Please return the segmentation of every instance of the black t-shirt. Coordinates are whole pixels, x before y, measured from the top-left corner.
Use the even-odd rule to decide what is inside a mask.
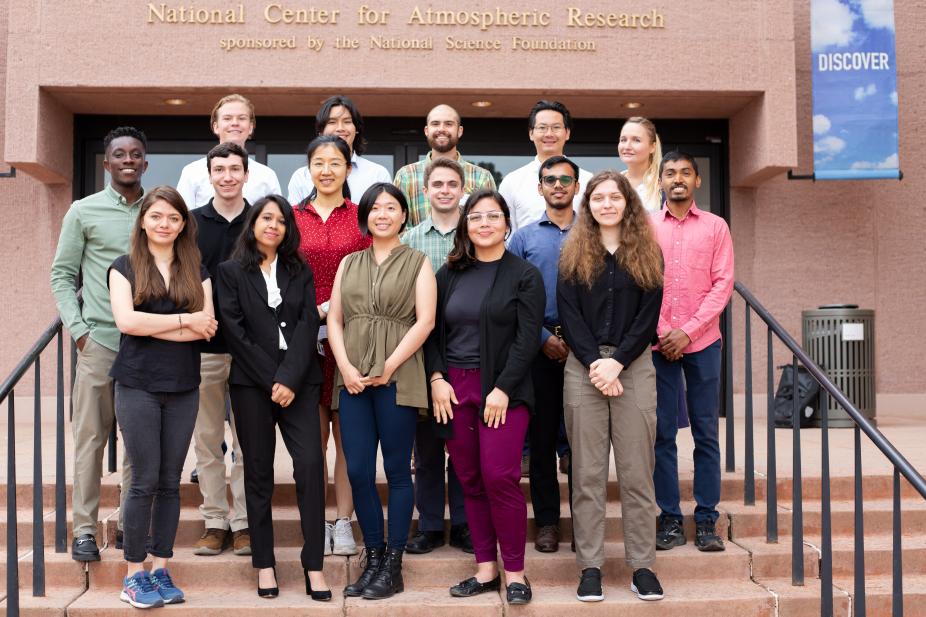
[[[150,392],[164,393],[184,392],[200,387],[200,354],[197,342],[179,342],[163,340],[149,336],[138,336],[122,334],[119,350],[110,372],[110,377],[126,386]],[[182,314],[190,311],[177,307],[169,297],[146,301],[134,307],[136,311],[158,314]],[[133,292],[135,288],[134,275],[127,254],[117,258],[110,267],[124,276],[130,282]],[[205,266],[201,266],[201,277],[203,281],[211,278]],[[107,270],[107,283],[110,274]]]
[[[241,213],[229,222],[214,209],[213,199],[203,206],[190,211],[197,223],[197,241],[201,254],[202,262],[209,272],[214,282],[217,275],[219,263],[228,260],[233,250],[236,241],[244,229],[250,206],[247,200]],[[221,322],[216,334],[210,341],[198,341],[200,351],[204,353],[228,353]],[[213,285],[213,295],[214,305],[218,307],[217,296],[217,285]]]
[[[480,368],[480,344],[479,319],[482,303],[495,278],[499,261],[489,262],[477,262],[462,272],[447,302],[445,316],[447,327],[446,349],[448,366],[459,368]]]

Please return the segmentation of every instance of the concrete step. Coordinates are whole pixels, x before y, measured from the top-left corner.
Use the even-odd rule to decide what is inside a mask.
[[[709,615],[713,617],[775,617],[775,599],[769,592],[748,580],[726,581],[721,585],[707,584],[703,581],[659,576],[666,596],[661,601],[643,602],[630,589],[630,576],[617,578],[605,576],[603,582],[604,602],[586,603],[578,601],[575,594],[578,583],[578,574],[572,582],[555,585],[532,584],[533,600],[529,605],[508,608],[507,614],[528,617],[578,617],[631,615],[635,617],[690,617],[694,615]]]
[[[718,509],[730,515],[732,538],[766,535],[766,504],[757,502],[756,506],[745,506],[740,503],[727,503],[719,504]],[[893,503],[891,499],[881,499],[865,498],[864,503],[864,526],[865,534],[890,534],[893,527]],[[855,527],[854,513],[855,505],[854,500],[833,500],[831,504],[831,528],[834,536],[853,536]],[[918,497],[903,499],[901,507],[903,528],[909,531],[926,528],[926,500]],[[803,530],[806,535],[819,535],[822,531],[822,502],[814,500],[804,500],[803,505]],[[790,535],[793,510],[793,504],[789,502],[780,502],[777,517],[779,536]]]
[[[246,588],[256,585],[256,576],[250,556],[236,556],[229,550],[215,556],[195,556],[190,548],[176,548],[169,565],[172,576],[178,586],[209,589]],[[91,590],[108,589],[120,589],[126,572],[126,565],[121,552],[114,549],[106,549],[101,553],[102,561],[91,564],[89,570],[89,586]],[[294,546],[275,549],[278,580],[281,586],[297,588],[301,585],[304,591],[304,581],[300,560],[300,549]],[[348,572],[347,557],[330,556],[325,558],[323,566],[327,581],[333,589],[341,589],[347,584]]]
[[[85,591],[85,587],[73,587],[61,586],[59,587],[47,587],[45,596],[39,597],[33,597],[30,590],[24,590],[20,593],[19,602],[19,617],[66,617],[68,609]],[[0,604],[0,616],[5,617],[10,614],[8,605],[9,601],[5,596]]]
[[[903,595],[903,616],[908,617],[926,617],[926,573],[922,569],[916,570],[909,568],[905,561],[904,566]],[[892,613],[892,592],[893,578],[889,576],[868,576],[865,581],[866,597],[866,616],[871,617],[890,617]],[[853,579],[844,577],[838,577],[833,580],[835,585],[853,595],[854,583]]]
[[[798,586],[792,585],[791,578],[778,578],[774,579],[760,579],[756,582],[767,589],[776,596],[778,604],[778,617],[815,617],[821,615],[821,580],[814,578],[806,578],[803,585]],[[851,617],[851,604],[850,595],[844,590],[834,585],[833,594],[833,610],[832,617]]]
[[[277,546],[302,546],[302,541],[299,513],[295,506],[282,506],[273,508],[274,530],[275,542]],[[181,511],[177,535],[175,541],[176,546],[193,546],[204,531],[203,519],[197,508],[183,507]],[[608,502],[606,507],[605,536],[606,540],[620,540],[623,536],[623,524],[620,503]],[[560,527],[561,537],[565,540],[571,539],[572,525],[568,505],[564,504],[562,511]],[[105,528],[104,535],[110,545],[114,543],[118,516],[112,515],[101,529]],[[528,502],[528,539],[532,542],[536,535],[536,528],[532,505]],[[722,537],[727,537],[728,521],[727,517],[721,517],[716,527]],[[355,541],[362,544],[362,535],[357,519],[352,519]],[[689,537],[694,537],[695,526],[692,517],[686,517],[685,527]],[[326,508],[326,520],[334,520],[336,516],[336,508]],[[417,511],[414,511],[410,534],[417,529]],[[694,503],[683,503],[683,510],[687,512],[693,511]],[[383,511],[384,521],[388,521],[388,508],[384,506]],[[45,542],[53,545],[53,537]],[[449,520],[444,524],[449,530]],[[31,534],[27,537],[31,544]],[[52,534],[55,527],[51,524]]]

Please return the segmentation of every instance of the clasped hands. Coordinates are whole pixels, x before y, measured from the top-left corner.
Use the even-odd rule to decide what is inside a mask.
[[[348,365],[341,373],[345,388],[351,394],[359,394],[367,387],[384,386],[389,384],[394,371],[387,358],[382,375],[375,376],[365,376],[361,374],[357,368],[352,365]]]
[[[611,358],[603,358],[593,362],[589,368],[589,378],[592,384],[606,396],[611,397],[619,396],[623,394],[623,387],[619,380],[619,376],[624,367],[621,363]]]

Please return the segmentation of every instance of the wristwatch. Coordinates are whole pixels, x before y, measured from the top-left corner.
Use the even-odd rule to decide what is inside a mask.
[[[324,301],[320,306],[323,312],[327,314],[329,312],[330,306],[330,301]]]

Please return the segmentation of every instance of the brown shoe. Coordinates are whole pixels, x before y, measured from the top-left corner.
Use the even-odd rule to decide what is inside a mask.
[[[557,552],[559,548],[560,534],[558,526],[552,525],[540,527],[537,531],[535,542],[535,549],[540,552],[548,553],[553,552]]]
[[[229,537],[229,530],[213,528],[206,528],[203,534],[194,546],[194,555],[211,556],[218,555],[226,548]]]
[[[244,556],[252,554],[251,548],[250,537],[248,528],[244,528],[232,533],[232,545],[234,554]]]

